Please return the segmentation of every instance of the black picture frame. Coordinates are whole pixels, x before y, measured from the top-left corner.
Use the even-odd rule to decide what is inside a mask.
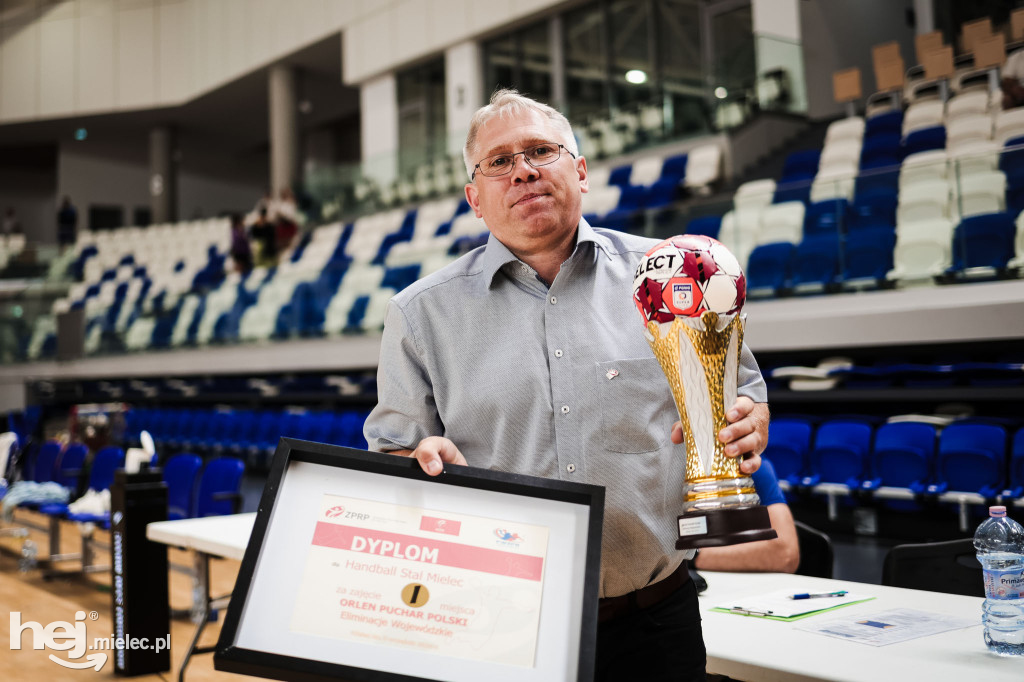
[[[504,493],[522,497],[525,503],[537,498],[586,507],[588,512],[585,534],[586,547],[583,576],[572,576],[583,581],[583,595],[577,671],[578,682],[590,682],[594,675],[598,606],[598,591],[605,488],[597,486],[464,466],[446,466],[444,472],[436,477],[426,476],[415,459],[289,438],[281,438],[275,453],[247,548],[243,558],[214,656],[214,669],[233,673],[292,682],[322,682],[342,680],[384,682],[417,682],[436,678],[421,677],[245,648],[236,644],[246,604],[250,596],[261,549],[268,532],[279,492],[292,463],[302,462],[412,480],[427,486],[439,485]],[[549,598],[545,589],[542,604]]]

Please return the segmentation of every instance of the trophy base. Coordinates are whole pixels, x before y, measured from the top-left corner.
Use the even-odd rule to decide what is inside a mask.
[[[693,512],[678,516],[679,537],[675,549],[680,550],[724,546],[777,538],[777,533],[771,527],[769,514],[765,506],[749,506]]]

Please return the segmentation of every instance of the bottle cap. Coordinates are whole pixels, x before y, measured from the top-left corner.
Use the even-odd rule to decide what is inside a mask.
[[[1006,506],[991,506],[989,509],[990,517],[1006,517]]]

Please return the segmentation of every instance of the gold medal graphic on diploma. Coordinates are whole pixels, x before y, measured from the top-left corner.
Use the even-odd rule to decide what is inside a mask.
[[[718,433],[729,424],[725,415],[736,401],[745,316],[740,314],[745,298],[745,277],[735,257],[725,246],[713,239],[699,234],[668,238],[651,249],[641,260],[634,279],[633,298],[646,326],[645,335],[667,378],[680,417],[686,451],[683,513],[677,518],[678,532],[677,549],[720,546],[776,538],[766,508],[760,505],[752,479],[739,470],[740,459],[727,457]]]

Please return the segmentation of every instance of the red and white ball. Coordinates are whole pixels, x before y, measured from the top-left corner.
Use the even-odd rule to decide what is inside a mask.
[[[736,258],[723,244],[712,238],[701,235],[683,235],[669,238],[654,246],[641,260],[635,273],[633,298],[645,324],[650,321],[670,322],[676,317],[699,317],[707,310],[723,315],[739,313],[745,301],[746,285],[744,274]]]

